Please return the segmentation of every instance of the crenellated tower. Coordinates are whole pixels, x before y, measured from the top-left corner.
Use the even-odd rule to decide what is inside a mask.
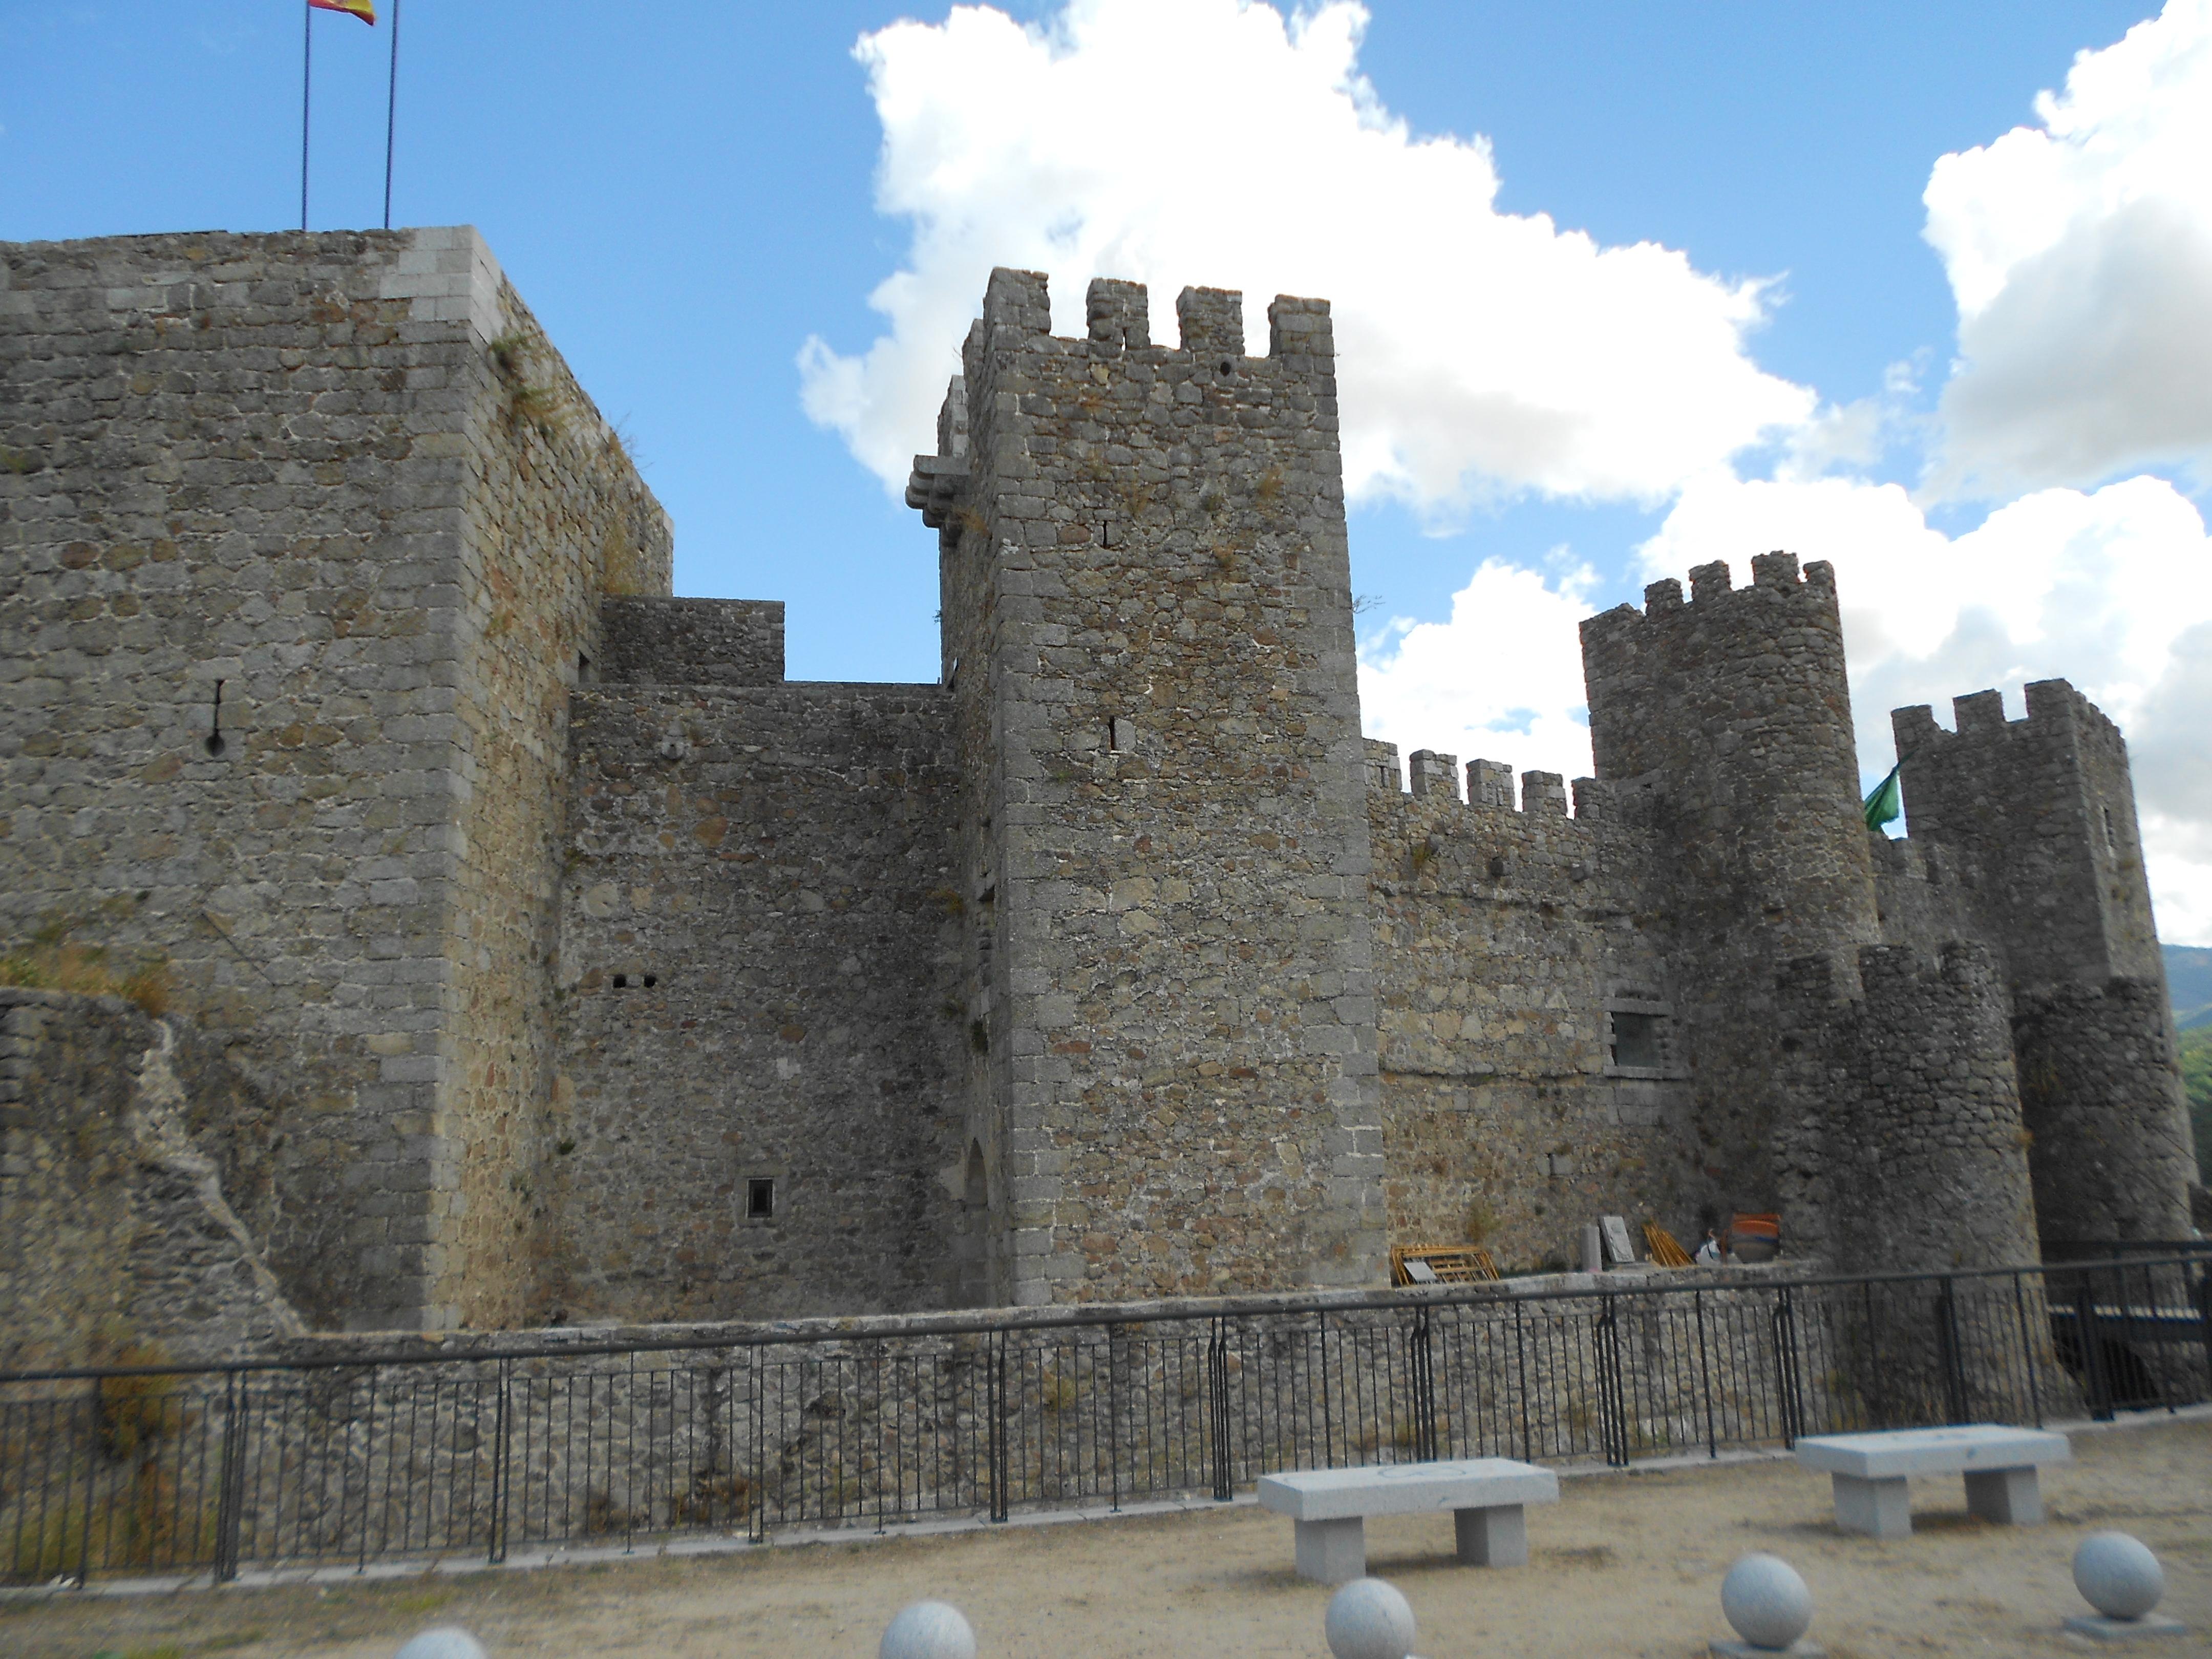
[[[1892,718],[1911,842],[1953,872],[1952,902],[1974,933],[1995,944],[2008,976],[2037,1209],[2045,1241],[2186,1238],[2194,1159],[2124,743],[2116,726],[2065,680],[2046,680],[2026,687],[2027,718],[2008,721],[1999,691],[1986,690],[1954,699],[1955,731],[1942,729],[1927,705],[1897,709]]]
[[[1871,860],[1861,818],[1842,633],[1832,567],[1778,551],[1753,557],[1752,586],[1735,589],[1724,562],[1693,568],[1688,602],[1671,579],[1649,586],[1644,611],[1626,605],[1584,621],[1582,634],[1596,775],[1626,810],[1642,815],[1666,854],[1652,898],[1654,923],[1668,935],[1697,1089],[1696,1158],[1715,1207],[1771,1208],[1777,1194],[1770,1135],[1779,1105],[1774,978],[1783,963],[1809,957],[1832,957],[1846,977],[1855,975],[1856,948],[1880,939]]]
[[[1247,355],[1238,294],[1188,288],[1178,298],[1179,346],[1152,345],[1144,287],[1101,280],[1089,287],[1087,338],[1054,337],[1042,275],[996,270],[940,420],[938,455],[917,458],[908,498],[940,532],[945,674],[953,691],[963,777],[962,905],[969,920],[970,1148],[965,1187],[989,1218],[969,1289],[978,1299],[1031,1303],[1373,1281],[1383,1244],[1364,789],[1331,325],[1325,301],[1277,298],[1265,356]]]

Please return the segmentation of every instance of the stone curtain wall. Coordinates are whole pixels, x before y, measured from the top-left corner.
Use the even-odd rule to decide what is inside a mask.
[[[1698,1103],[1692,1146],[1716,1207],[1763,1211],[1775,1207],[1771,1130],[1778,1110],[1774,971],[1783,961],[1809,954],[1844,955],[1880,938],[1872,864],[1862,817],[1833,570],[1818,561],[1800,574],[1793,554],[1754,556],[1752,586],[1734,590],[1723,562],[1692,569],[1690,602],[1671,580],[1648,587],[1644,612],[1623,605],[1581,624],[1595,766],[1625,815],[1650,826],[1656,878],[1645,896],[1677,975]]]
[[[221,1360],[301,1334],[301,1324],[266,1267],[247,1222],[265,1227],[272,1209],[270,1147],[276,1128],[270,1103],[225,1060],[219,1045],[180,1024],[156,1020],[120,999],[0,988],[0,1365],[14,1368]]]
[[[957,1297],[958,1264],[981,1214],[963,1207],[961,1079],[969,1024],[957,998],[963,908],[951,865],[956,799],[948,696],[933,686],[603,684],[578,693],[562,958],[561,1050],[552,1186],[561,1248],[541,1298],[540,1317],[639,1320],[861,1313],[944,1306]],[[774,1215],[748,1216],[748,1182],[774,1181]]]
[[[921,458],[908,498],[941,528],[946,649],[972,787],[963,866],[993,905],[974,942],[971,1017],[985,1048],[973,1121],[1001,1237],[994,1297],[1026,1303],[1374,1279],[1383,1244],[1381,1127],[1366,885],[1367,849],[1331,337],[1325,303],[1279,298],[1266,357],[1247,356],[1239,295],[1189,289],[1177,300],[1181,346],[1152,346],[1144,289],[1102,281],[1089,291],[1090,338],[1054,338],[1041,275],[995,270],[933,458]]]
[[[2124,741],[2113,724],[2063,680],[2027,687],[2027,719],[2008,722],[1996,691],[1954,698],[1954,732],[1938,727],[1926,705],[1897,710],[1893,720],[1912,842],[1958,872],[1954,906],[1996,949],[2011,981],[2022,1098],[2040,1224],[2045,1239],[2185,1238],[2195,1163]]]
[[[1943,1271],[2036,1265],[2039,1259],[2007,994],[1990,951],[1975,944],[1953,943],[1932,963],[1910,949],[1874,945],[1857,953],[1858,996],[1830,957],[1810,957],[1790,964],[1781,977],[1783,1081],[1791,1108],[1777,1124],[1778,1158],[1790,1237],[1833,1272]]]
[[[0,712],[0,933],[67,926],[82,940],[167,960],[179,1012],[242,1048],[285,1103],[272,1259],[281,1280],[316,1323],[434,1325],[514,1311],[514,1258],[529,1254],[517,1141],[542,1065],[550,896],[547,762],[561,755],[561,684],[595,631],[601,581],[665,587],[667,526],[471,230],[132,238],[0,247],[0,658],[12,674]]]
[[[784,602],[662,598],[610,598],[602,605],[604,659],[595,678],[613,682],[676,684],[775,685],[784,680]]]
[[[1658,1221],[1695,1248],[1702,1179],[1684,1152],[1694,1137],[1691,1088],[1678,1022],[1668,1016],[1670,974],[1643,908],[1652,872],[1649,833],[1604,814],[1601,789],[1586,779],[1575,786],[1579,814],[1571,818],[1549,774],[1524,778],[1525,807],[1514,805],[1511,769],[1481,760],[1468,763],[1469,799],[1459,799],[1454,757],[1416,755],[1424,795],[1400,790],[1395,750],[1370,743],[1376,766],[1369,797],[1390,1234],[1394,1243],[1482,1243],[1509,1269],[1578,1260],[1582,1225],[1606,1212]],[[1659,1020],[1657,1066],[1614,1066],[1609,1024],[1615,1009],[1643,1011]]]

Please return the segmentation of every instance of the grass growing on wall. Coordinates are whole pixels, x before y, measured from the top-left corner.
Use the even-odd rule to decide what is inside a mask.
[[[157,1018],[167,1012],[171,990],[167,963],[154,959],[118,966],[105,949],[70,939],[65,927],[52,926],[40,929],[28,942],[10,947],[0,955],[0,987],[61,991],[80,994],[118,996],[131,1000]]]

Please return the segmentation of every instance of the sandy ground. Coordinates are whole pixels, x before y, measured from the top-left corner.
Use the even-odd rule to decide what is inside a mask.
[[[1290,1522],[1243,1504],[1199,1512],[544,1568],[116,1597],[69,1594],[0,1603],[0,1654],[27,1659],[170,1659],[218,1652],[253,1659],[388,1659],[404,1638],[430,1625],[463,1624],[495,1656],[572,1655],[734,1659],[738,1656],[874,1656],[883,1624],[906,1601],[935,1595],[962,1606],[977,1630],[981,1659],[1076,1656],[1327,1656],[1321,1625],[1328,1592],[1292,1575]],[[2089,1531],[2118,1528],[2144,1539],[2166,1565],[2166,1612],[2191,1626],[2185,1638],[2113,1650],[2212,1656],[2212,1418],[2199,1416],[2075,1435],[2075,1462],[2045,1473],[2046,1526],[1995,1528],[1967,1517],[1957,1480],[1914,1482],[1915,1536],[1890,1543],[1839,1534],[1832,1523],[1827,1480],[1780,1461],[1604,1474],[1565,1480],[1559,1505],[1530,1511],[1531,1567],[1513,1571],[1456,1568],[1449,1516],[1383,1520],[1368,1526],[1370,1571],[1396,1582],[1413,1605],[1428,1659],[1582,1655],[1686,1659],[1728,1632],[1717,1601],[1721,1574],[1743,1552],[1771,1549],[1798,1566],[1815,1597],[1813,1637],[1836,1659],[1888,1656],[2076,1655],[2105,1650],[2060,1632],[2063,1616],[2084,1610],[2068,1573],[2072,1548]]]

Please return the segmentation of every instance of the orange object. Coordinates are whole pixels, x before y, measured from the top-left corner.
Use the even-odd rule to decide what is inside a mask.
[[[1656,1265],[1672,1268],[1686,1267],[1694,1265],[1692,1257],[1685,1251],[1678,1240],[1668,1230],[1648,1221],[1644,1229],[1650,1261]]]
[[[376,21],[374,0],[307,0],[310,8],[327,10],[353,15],[373,27]]]
[[[1390,1283],[1395,1287],[1425,1283],[1464,1284],[1500,1279],[1501,1276],[1490,1253],[1478,1245],[1434,1245],[1394,1246],[1390,1252]],[[1431,1277],[1426,1280],[1418,1278],[1407,1268],[1408,1262],[1421,1262]]]

